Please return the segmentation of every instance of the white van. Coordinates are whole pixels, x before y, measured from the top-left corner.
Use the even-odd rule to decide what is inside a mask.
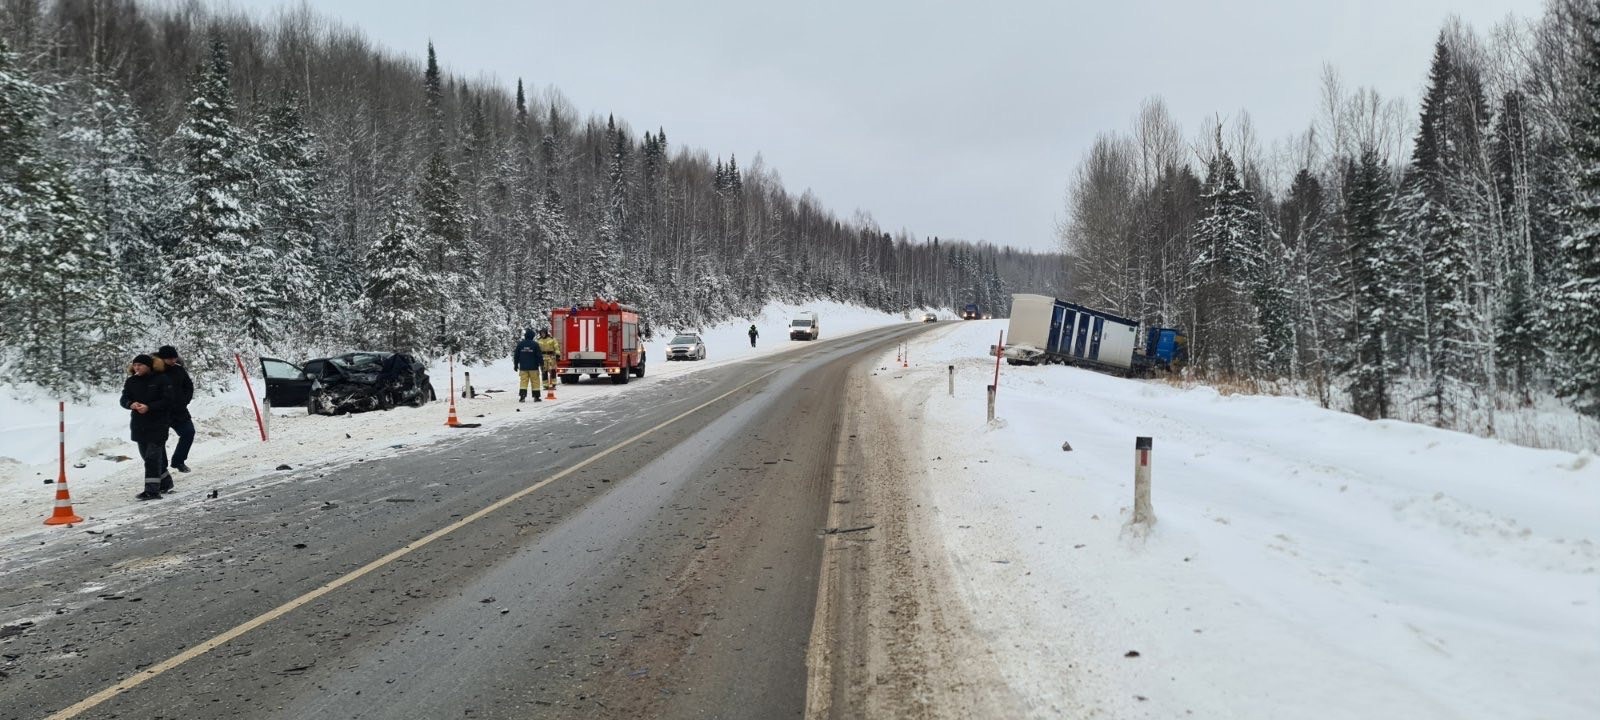
[[[797,314],[791,319],[790,328],[790,334],[791,340],[813,340],[818,339],[820,331],[818,318],[815,312],[806,311]]]

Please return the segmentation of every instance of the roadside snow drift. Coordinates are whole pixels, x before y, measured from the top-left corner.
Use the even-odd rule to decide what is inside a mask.
[[[1600,708],[1600,464],[1592,454],[1537,450],[1402,422],[1372,422],[1297,399],[1220,395],[1063,367],[1001,367],[996,423],[986,422],[984,390],[995,368],[985,353],[1005,321],[957,323],[912,343],[912,369],[878,374],[876,381],[899,398],[903,416],[918,417],[926,471],[920,482],[921,521],[941,542],[955,585],[952,596],[972,616],[972,633],[998,660],[1014,694],[1035,716],[1262,718],[1596,718]],[[1146,532],[1125,526],[1131,510],[1135,436],[1153,436],[1154,525]],[[946,365],[956,366],[956,396],[947,398]]]

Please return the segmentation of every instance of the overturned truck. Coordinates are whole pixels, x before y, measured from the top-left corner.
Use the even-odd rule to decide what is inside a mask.
[[[1158,371],[1170,371],[1185,358],[1186,336],[1177,328],[1147,327],[1141,337],[1140,322],[1043,295],[1015,294],[1003,354],[1009,365],[1031,365],[1054,363],[1073,365],[1131,376],[1149,376]]]

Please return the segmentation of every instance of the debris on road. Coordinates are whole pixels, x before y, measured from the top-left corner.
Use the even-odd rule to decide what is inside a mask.
[[[824,534],[831,535],[858,532],[869,530],[875,528],[875,525],[864,526],[851,528],[830,528],[826,529]]]

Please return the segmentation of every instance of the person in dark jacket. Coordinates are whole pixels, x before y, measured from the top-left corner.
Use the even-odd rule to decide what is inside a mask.
[[[525,402],[531,386],[533,393],[534,402],[541,402],[540,388],[543,366],[543,351],[535,337],[532,328],[525,330],[524,337],[517,345],[513,357],[514,364],[519,376],[519,402]]]
[[[756,327],[753,323],[749,328],[747,332],[750,342],[752,348],[756,347],[757,339],[759,335]]]
[[[170,426],[170,408],[173,403],[172,386],[165,376],[155,371],[158,361],[149,355],[141,354],[134,358],[120,400],[120,406],[130,410],[130,433],[144,462],[144,490],[135,497],[139,500],[160,499],[163,478],[168,477],[166,448],[165,444]]]
[[[188,407],[194,396],[194,385],[175,348],[170,345],[163,345],[154,355],[165,366],[162,371],[172,388],[173,398],[170,410],[171,428],[178,436],[178,441],[170,457],[169,467],[184,473],[191,472],[186,463],[196,432]],[[170,471],[163,480],[162,492],[172,490]]]

